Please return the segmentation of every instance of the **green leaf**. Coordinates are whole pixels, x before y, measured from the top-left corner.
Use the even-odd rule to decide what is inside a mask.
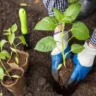
[[[13,44],[15,38],[15,34],[13,33],[8,36],[8,40],[11,45]]]
[[[0,80],[3,80],[5,74],[4,73],[3,67],[2,69],[0,66]]]
[[[71,17],[67,16],[63,16],[63,19],[61,20],[62,24],[63,22],[66,23],[71,23],[72,22]]]
[[[59,70],[63,65],[64,64],[59,64],[57,70]]]
[[[17,28],[17,24],[13,24],[11,27],[11,29],[12,33],[17,31],[18,27]]]
[[[10,58],[10,54],[5,50],[1,50],[3,51],[1,52],[6,58]]]
[[[17,79],[21,77],[17,75],[14,75],[10,76]]]
[[[84,40],[90,37],[89,35],[89,31],[87,27],[84,23],[80,22],[76,22],[78,23],[74,23],[71,30],[74,37],[79,40]]]
[[[28,45],[27,44],[25,40],[24,36],[21,36],[19,37],[21,41],[24,45]]]
[[[5,54],[1,53],[0,54],[0,59],[4,59],[5,61],[6,57]]]
[[[54,13],[57,20],[60,22],[63,17],[63,13],[59,10],[55,8],[53,8]]]
[[[7,41],[5,40],[1,40],[0,45],[1,51],[4,45]]]
[[[10,35],[11,33],[11,29],[10,28],[6,30],[4,30],[4,35]]]
[[[2,35],[10,35],[10,33],[5,33]]]
[[[47,36],[49,37],[45,37],[38,42],[35,48],[35,50],[37,50],[43,52],[48,52],[53,50],[56,46],[56,42],[52,36]]]
[[[78,1],[79,0],[68,0],[68,3],[74,3]]]
[[[74,53],[78,53],[82,51],[84,48],[84,47],[78,44],[73,44],[71,47],[71,51]]]
[[[44,30],[51,31],[55,29],[57,25],[55,21],[51,18],[51,15],[50,17],[46,17],[42,19],[42,20],[37,23],[34,29],[37,30]]]
[[[15,58],[16,64],[20,63],[19,62],[18,58],[16,56]]]
[[[14,50],[14,48],[10,47],[11,50],[16,53],[17,52],[15,48]]]
[[[67,55],[71,52],[69,51],[64,54],[66,60]]]
[[[50,16],[51,20],[56,23],[57,26],[59,22],[58,21],[55,16]]]
[[[11,29],[9,28],[6,30],[2,30],[5,32],[11,33]]]
[[[79,4],[75,3],[75,4],[70,5],[66,10],[64,13],[64,17],[70,17],[70,20],[73,21],[76,19],[80,12],[81,8],[81,4]]]

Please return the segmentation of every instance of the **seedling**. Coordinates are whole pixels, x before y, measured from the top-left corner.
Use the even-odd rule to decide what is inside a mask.
[[[59,68],[58,69],[64,64],[65,66],[66,61],[66,57],[69,52],[65,54],[64,55],[65,45],[67,43],[74,37],[78,40],[84,40],[90,37],[89,35],[89,31],[86,25],[82,22],[75,21],[80,12],[81,8],[81,5],[77,3],[75,3],[70,5],[69,6],[65,11],[63,14],[60,10],[59,10],[55,8],[53,9],[54,13],[54,16],[48,16],[44,18],[36,24],[35,29],[36,30],[51,31],[55,30],[55,28],[59,25],[57,24],[62,24],[62,28],[61,31],[62,29],[61,35],[62,41],[61,46],[62,44],[62,50],[63,64],[60,64]],[[53,37],[52,36],[48,36],[43,38],[37,43],[37,44],[35,48],[35,50],[37,50],[43,52],[48,52],[53,50],[56,46],[56,42],[57,42],[59,41],[55,41]],[[81,52],[84,48],[84,47],[78,44],[73,44],[71,47],[71,48],[70,52],[77,53]],[[64,38],[70,31],[72,35],[65,44],[63,42]],[[72,26],[72,27],[69,31],[65,32],[64,31],[67,24],[71,24]]]
[[[0,68],[0,80],[3,80],[4,76],[8,76],[11,80],[11,78],[16,78],[17,79],[21,77],[17,75],[13,75],[11,76],[8,71],[5,67],[5,66],[1,67]],[[6,73],[4,71],[5,69]],[[0,61],[0,63],[1,63],[1,62]]]
[[[0,80],[3,80],[4,74],[5,76],[4,72],[4,70],[9,77],[11,76],[9,75],[8,71],[4,65],[5,64],[1,61],[3,60],[7,60],[5,59],[10,58],[10,54],[5,50],[3,50],[3,48],[6,42],[7,44],[7,41],[5,40],[1,40],[0,45]]]
[[[18,29],[17,24],[13,24],[11,27],[6,30],[3,31],[5,31],[4,35],[6,35],[8,39],[8,41],[12,47],[9,48],[12,50],[11,55],[12,57],[12,53],[15,52],[16,53],[15,62],[17,65],[19,61],[19,59],[17,51],[17,46],[21,44],[28,46],[27,45],[27,44],[25,40],[24,36],[16,36],[16,34],[15,34],[17,30]],[[18,42],[16,42],[17,39],[21,40]]]
[[[8,51],[3,49],[4,45],[9,42],[7,41],[3,39],[3,40],[0,41],[0,80],[3,80],[4,76],[6,75],[11,78],[11,77],[18,78],[20,77],[16,75],[10,76],[10,75],[3,62],[1,61],[5,61],[5,60],[10,58],[11,55],[10,55]],[[5,34],[8,35],[10,33],[6,34],[8,33]],[[13,27],[12,26],[12,28],[13,28]],[[11,37],[11,36],[10,35],[10,37]],[[9,38],[9,37],[8,36],[8,38]],[[10,41],[11,41],[11,40],[10,39]]]
[[[4,65],[4,63],[2,61],[10,58],[10,54],[5,50],[3,50],[4,45],[9,41],[3,40],[1,40],[0,45],[0,80],[3,80],[4,76],[6,75],[11,78],[11,77],[18,78],[20,77],[16,75],[10,76],[10,75],[8,71]],[[4,73],[4,71],[5,71],[5,72]]]
[[[10,76],[9,72],[8,71],[4,65],[4,63],[2,61],[10,58],[10,54],[5,50],[3,49],[4,45],[9,41],[3,40],[1,40],[0,45],[0,80],[3,80],[4,76],[6,75],[11,78],[12,77],[17,78],[18,77],[19,79],[19,77],[14,75],[12,76]],[[4,73],[4,71],[5,71],[5,72]]]

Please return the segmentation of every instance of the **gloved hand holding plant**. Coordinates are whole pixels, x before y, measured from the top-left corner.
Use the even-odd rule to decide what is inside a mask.
[[[58,34],[58,32],[54,34],[54,38],[51,36],[46,37],[40,40],[37,44],[35,48],[35,50],[37,50],[42,52],[46,52],[53,51],[51,52],[52,60],[52,74],[55,73],[57,73],[58,69],[59,69],[63,66],[67,67],[66,66],[66,60],[70,52],[77,53],[81,52],[84,48],[84,47],[78,44],[73,44],[70,50],[70,47],[68,47],[68,42],[74,37],[79,40],[84,40],[88,38],[89,38],[89,31],[85,24],[81,22],[73,22],[77,17],[80,11],[81,7],[81,5],[76,3],[71,5],[66,9],[67,10],[63,13],[57,9],[53,8],[54,14],[56,16],[52,16],[46,17],[39,22],[35,27],[35,30],[49,30],[47,31],[55,30],[59,23],[60,24],[63,26],[59,29],[63,32],[58,31],[60,32]],[[65,28],[67,24],[72,24],[72,28],[69,31],[65,32],[64,33],[65,29]],[[72,36],[68,39],[68,33],[71,32]],[[56,76],[52,76],[54,77]],[[57,78],[53,78],[55,79]]]
[[[84,45],[84,47],[85,49],[79,53],[74,55],[73,57],[73,61],[75,65],[75,67],[70,79],[68,82],[68,86],[71,86],[78,83],[81,79],[82,81],[88,73],[89,71],[90,73],[91,68],[92,70],[94,60],[96,55],[96,47],[95,42],[96,44],[96,38],[95,40],[96,36],[95,38],[96,34],[95,36],[96,32],[96,28],[93,33],[94,33],[91,38],[91,39],[86,41]]]
[[[63,58],[62,55],[62,41],[61,34],[62,28],[62,24],[59,24],[54,31],[54,40],[57,41],[56,44],[57,48],[56,46],[51,53],[52,61],[52,74],[55,80],[58,81],[58,70],[62,65]],[[66,53],[70,51],[70,48],[67,41],[69,37],[67,33],[67,31],[65,31],[66,35],[64,38],[63,43],[65,44],[65,48],[64,53]],[[70,58],[71,54],[69,53],[66,58],[68,58],[66,59]]]

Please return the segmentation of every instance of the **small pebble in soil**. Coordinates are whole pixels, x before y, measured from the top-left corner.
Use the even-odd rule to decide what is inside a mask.
[[[58,96],[64,96],[62,95],[55,95]]]
[[[32,96],[32,93],[28,92],[28,93],[23,96]]]
[[[41,86],[45,85],[46,83],[46,79],[42,77],[39,79],[38,80],[38,85]]]
[[[45,86],[44,84],[43,90],[45,90],[50,89],[51,91],[50,84],[48,82]]]
[[[36,90],[38,92],[42,91],[39,89],[42,89],[38,87]]]

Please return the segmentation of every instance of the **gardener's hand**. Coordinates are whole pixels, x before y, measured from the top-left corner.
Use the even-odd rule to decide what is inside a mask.
[[[61,32],[61,27],[63,26],[59,25],[58,26],[55,30],[54,37],[55,41],[59,41],[55,44],[58,46],[54,49],[53,50],[51,53],[52,61],[52,74],[55,80],[58,81],[58,73],[57,69],[59,65],[60,64],[61,64],[63,60],[62,55],[61,51],[62,53],[62,46],[61,42],[62,44],[61,34],[60,30]],[[70,48],[66,42],[68,39],[68,35],[67,33],[63,42],[65,45],[65,49],[64,53],[68,52],[69,50],[70,52]],[[68,59],[70,56],[70,54],[68,54],[67,57]]]
[[[78,84],[79,81],[84,79],[85,77],[91,69],[92,69],[94,60],[96,53],[96,48],[93,48],[91,44],[87,42],[86,41],[84,45],[85,49],[83,51],[78,54],[75,54],[73,58],[73,62],[75,65],[75,67],[71,76],[70,80],[68,82],[68,86],[70,86],[73,85],[71,86]]]

